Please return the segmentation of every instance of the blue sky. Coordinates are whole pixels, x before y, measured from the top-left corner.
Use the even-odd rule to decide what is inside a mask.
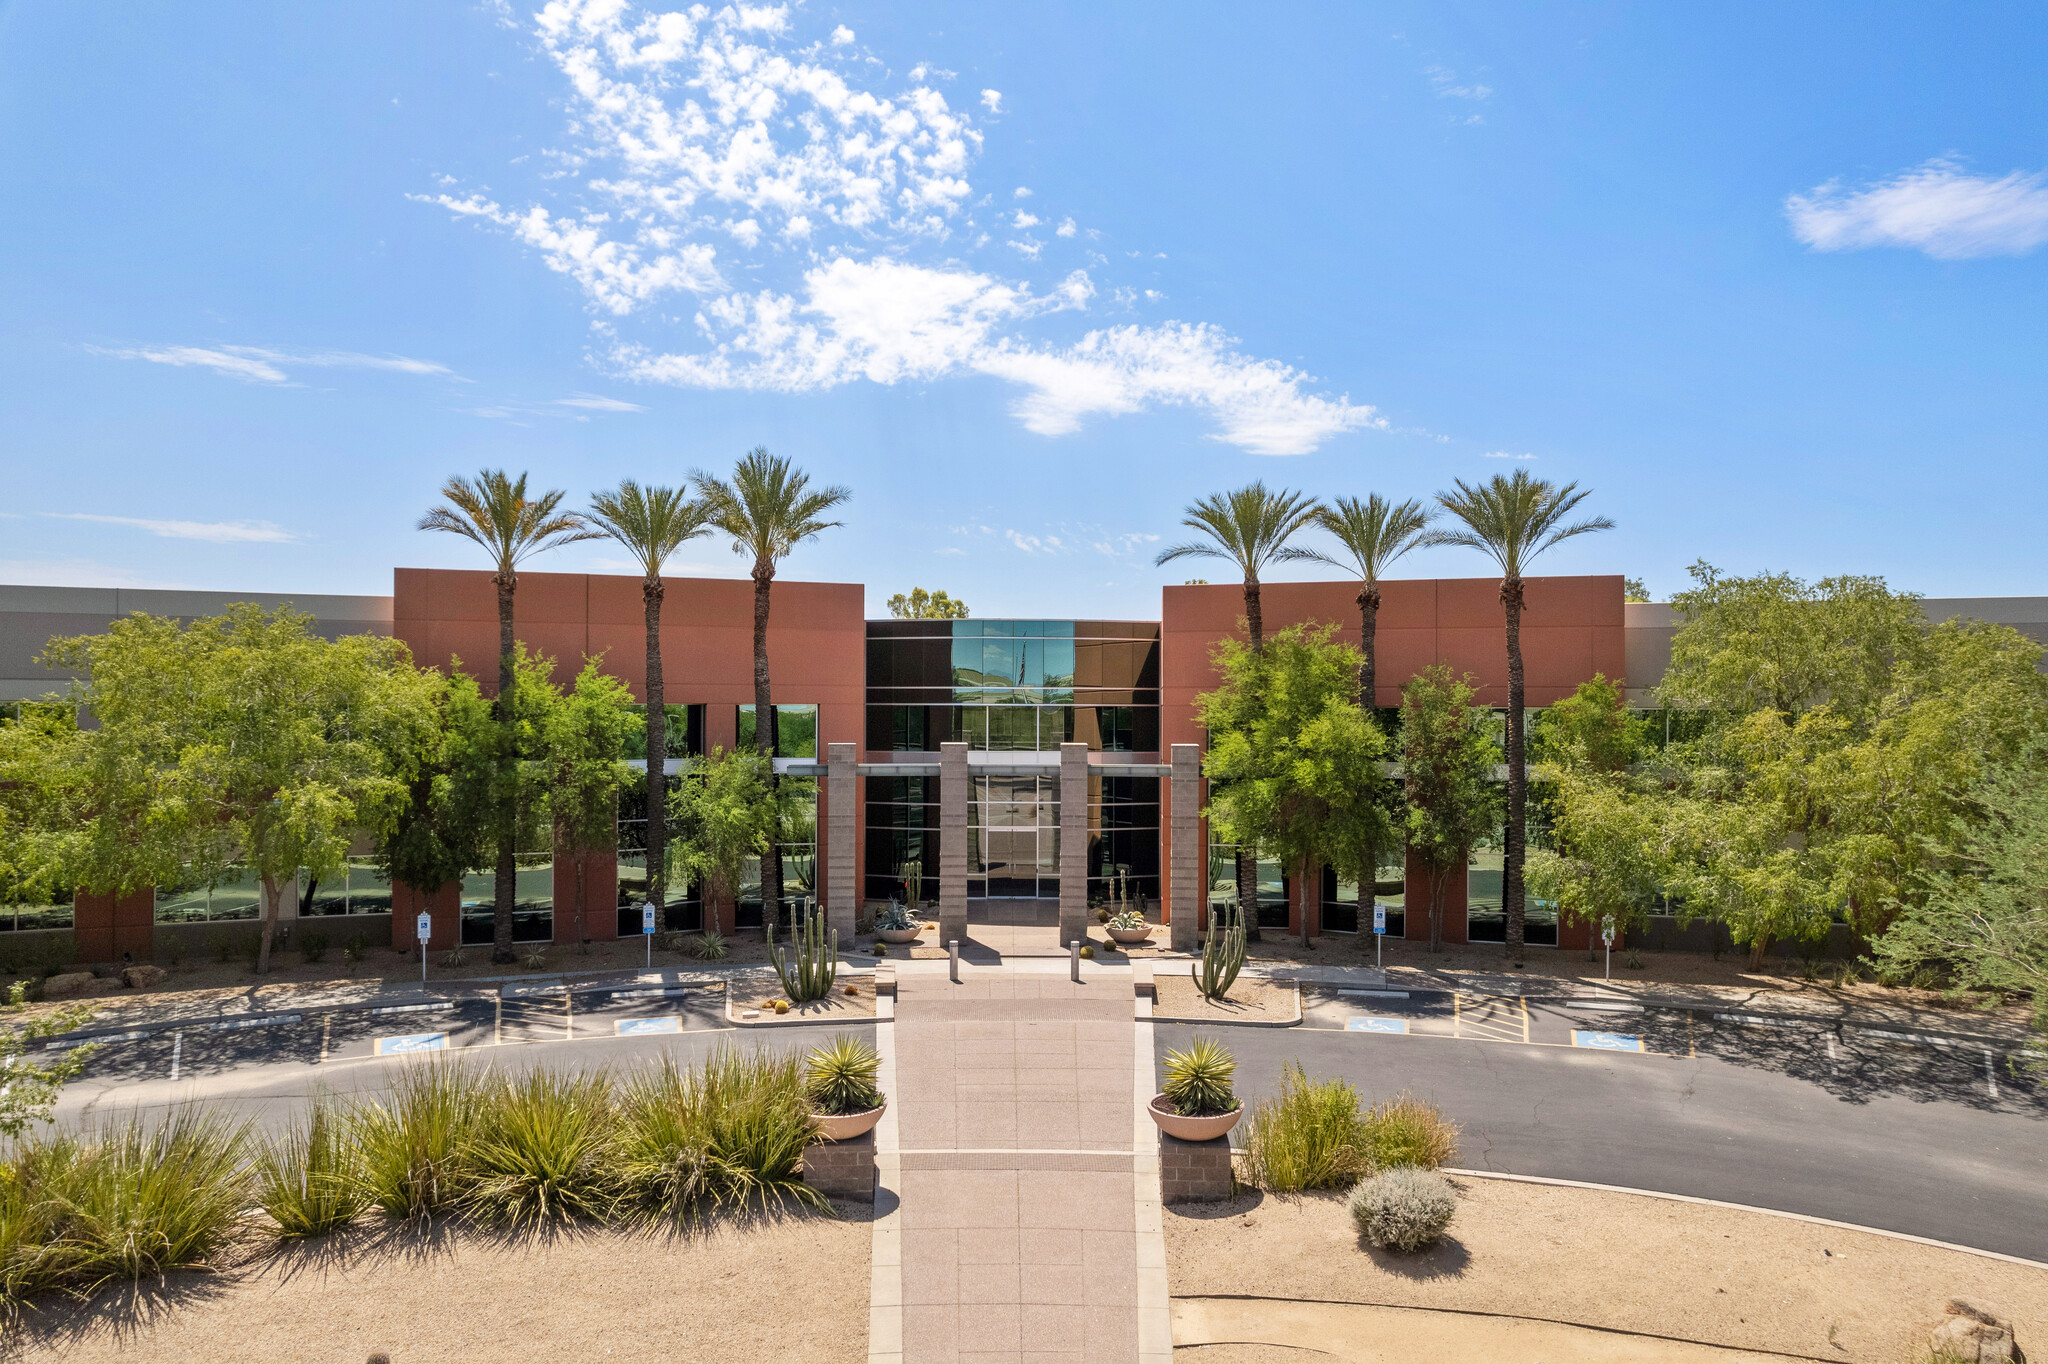
[[[914,584],[951,589],[982,615],[1153,614],[1159,585],[1190,573],[1150,566],[1188,498],[1258,478],[1315,492],[1414,496],[1518,466],[1585,486],[1619,528],[1554,552],[1552,571],[1631,572],[1664,596],[1698,557],[1733,571],[1872,572],[1929,595],[2043,594],[2048,257],[2048,16],[2029,6],[1459,4],[790,6],[666,12],[618,5],[405,4],[0,6],[0,581],[388,593],[391,565],[472,565],[465,543],[411,529],[445,476],[503,464],[579,497],[626,476],[666,483],[762,444],[855,491],[844,527],[794,556],[788,575],[867,582],[871,608]],[[532,567],[624,571],[619,552],[595,543],[552,554]],[[1477,556],[1438,549],[1405,562],[1406,574],[1479,575]],[[700,541],[677,571],[739,572],[723,545]]]

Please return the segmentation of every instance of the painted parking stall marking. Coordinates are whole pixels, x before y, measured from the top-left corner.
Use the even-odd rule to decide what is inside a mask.
[[[1580,1048],[1641,1053],[1644,1049],[1640,1035],[1574,1029],[1572,1033],[1572,1046]]]
[[[226,1019],[211,1024],[213,1031],[227,1031],[251,1028],[296,1024],[302,1021],[302,1015],[295,1013],[244,1018]]]
[[[683,1031],[681,1018],[671,1016],[667,1017],[621,1019],[616,1021],[616,1036],[631,1036],[665,1034],[678,1034]]]
[[[1409,1030],[1408,1020],[1400,1018],[1372,1017],[1351,1017],[1347,1024],[1347,1031],[1406,1035]]]
[[[436,1032],[384,1037],[377,1038],[375,1045],[375,1055],[401,1055],[443,1050],[447,1048],[448,1041],[446,1033]]]

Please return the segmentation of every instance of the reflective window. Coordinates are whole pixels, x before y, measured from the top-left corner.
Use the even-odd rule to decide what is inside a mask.
[[[815,704],[800,705],[778,704],[771,707],[773,753],[777,758],[817,758],[818,709]],[[758,743],[753,705],[741,705],[736,708],[736,748],[752,749]]]

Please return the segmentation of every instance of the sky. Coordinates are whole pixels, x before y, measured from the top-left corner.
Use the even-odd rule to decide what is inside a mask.
[[[1543,571],[1629,573],[1662,599],[1703,559],[1728,572],[1869,573],[1931,596],[2048,594],[2040,524],[2048,499],[2048,10],[2022,5],[1281,4],[813,3],[672,10],[619,3],[69,4],[9,2],[0,21],[0,582],[388,594],[393,566],[481,567],[469,542],[414,529],[447,477],[502,466],[580,501],[624,478],[669,485],[764,446],[851,493],[843,523],[789,557],[785,577],[865,582],[870,614],[913,585],[949,590],[980,616],[1156,616],[1160,584],[1231,577],[1228,565],[1153,564],[1191,499],[1257,480],[1314,494],[1416,498],[1516,469],[1579,487],[1616,528],[1551,550]],[[530,561],[534,570],[633,572],[617,546],[591,541]],[[1404,559],[1395,576],[1483,576],[1476,552],[1440,547]],[[694,541],[670,565],[674,574],[741,574],[725,541]]]

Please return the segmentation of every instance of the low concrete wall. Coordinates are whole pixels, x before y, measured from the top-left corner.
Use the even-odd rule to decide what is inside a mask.
[[[1233,1194],[1233,1172],[1231,1148],[1228,1136],[1201,1142],[1185,1141],[1162,1132],[1158,1135],[1160,1167],[1160,1196],[1163,1203],[1228,1200]]]

